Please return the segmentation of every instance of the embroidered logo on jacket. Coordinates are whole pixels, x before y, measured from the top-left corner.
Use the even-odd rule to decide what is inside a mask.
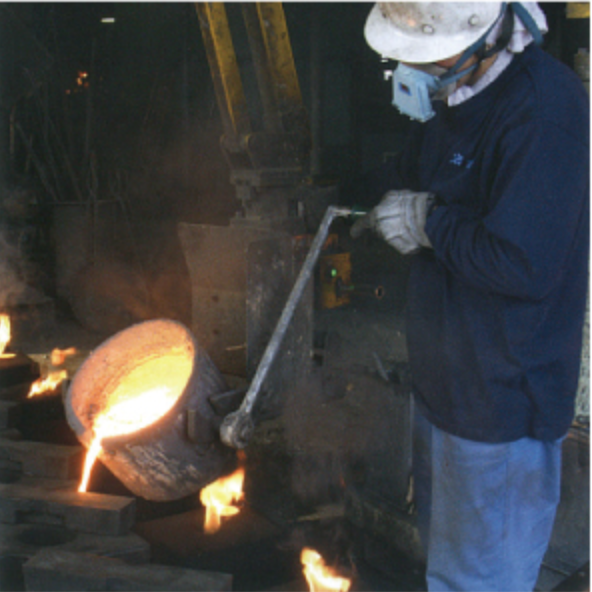
[[[466,169],[470,169],[474,163],[474,159],[469,159],[460,153],[454,153],[449,163],[458,167],[462,167]]]

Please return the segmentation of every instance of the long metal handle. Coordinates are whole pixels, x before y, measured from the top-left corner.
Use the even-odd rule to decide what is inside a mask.
[[[314,239],[270,340],[260,361],[257,370],[244,399],[239,409],[225,417],[220,428],[221,439],[226,445],[236,448],[243,448],[248,444],[255,427],[252,418],[252,411],[263,383],[275,358],[292,319],[294,313],[312,273],[328,234],[332,223],[336,217],[347,217],[353,214],[352,208],[329,206],[325,214]]]

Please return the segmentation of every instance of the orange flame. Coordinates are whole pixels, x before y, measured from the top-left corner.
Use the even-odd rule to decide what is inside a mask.
[[[205,507],[204,533],[212,534],[219,530],[221,523],[223,517],[228,517],[237,514],[240,510],[234,505],[243,498],[243,494],[244,468],[239,468],[235,472],[228,476],[219,479],[201,490],[200,495],[200,500]]]
[[[326,566],[324,561],[320,554],[314,550],[306,547],[301,551],[301,561],[304,567],[303,572],[308,583],[310,592],[348,592],[351,585],[351,580],[337,575],[336,571]]]
[[[93,423],[94,436],[88,449],[80,485],[78,491],[82,493],[87,491],[88,483],[92,468],[102,449],[102,440],[107,437],[132,433],[156,421],[170,409],[176,400],[176,395],[172,396],[172,389],[166,386],[159,386],[123,400],[108,407],[101,413],[96,416]]]
[[[36,396],[54,392],[61,383],[66,379],[68,375],[66,370],[51,371],[47,377],[37,379],[31,386],[31,388],[27,396],[29,398]]]
[[[63,350],[58,348],[53,349],[51,353],[51,364],[54,366],[59,366],[63,365],[67,357],[77,354],[77,350],[74,346]]]
[[[8,314],[0,314],[0,355],[2,355],[11,338],[11,325],[10,318]]]

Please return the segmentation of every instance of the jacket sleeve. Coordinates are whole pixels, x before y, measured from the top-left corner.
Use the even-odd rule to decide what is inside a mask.
[[[549,123],[533,120],[509,130],[500,144],[495,174],[492,180],[484,215],[461,205],[439,205],[427,219],[426,230],[438,261],[459,278],[478,289],[525,299],[541,299],[553,289],[561,275],[562,269],[578,235],[582,236],[582,225],[588,225],[589,169],[589,149],[587,137],[578,136]]]

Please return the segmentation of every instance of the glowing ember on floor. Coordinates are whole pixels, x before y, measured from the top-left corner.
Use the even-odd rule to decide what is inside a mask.
[[[303,572],[308,583],[310,592],[348,592],[351,585],[351,580],[337,575],[335,570],[326,566],[324,561],[320,554],[314,550],[309,548],[304,548],[301,553],[301,561],[304,567]]]
[[[183,391],[191,372],[191,362],[182,357],[173,355],[160,357],[136,368],[125,377],[108,397],[105,405],[94,417],[92,421],[93,437],[87,452],[83,474],[78,491],[83,493],[87,490],[89,478],[94,464],[102,449],[102,441],[106,438],[131,434],[148,426],[160,419],[172,408]]]
[[[200,500],[205,507],[204,533],[212,534],[219,530],[221,523],[223,517],[228,517],[236,514],[241,510],[235,504],[243,499],[243,485],[245,472],[242,467],[229,476],[221,478],[202,489],[200,493]]]
[[[66,349],[62,349],[56,348],[52,350],[51,355],[51,364],[54,366],[60,366],[64,364],[67,357],[73,356],[77,353],[77,349],[75,347],[71,347]]]
[[[44,378],[37,379],[32,385],[27,397],[31,398],[35,396],[54,393],[64,380],[67,379],[68,375],[66,370],[52,371]]]
[[[11,327],[10,318],[8,314],[0,314],[0,356],[7,355],[3,353],[11,338]]]

